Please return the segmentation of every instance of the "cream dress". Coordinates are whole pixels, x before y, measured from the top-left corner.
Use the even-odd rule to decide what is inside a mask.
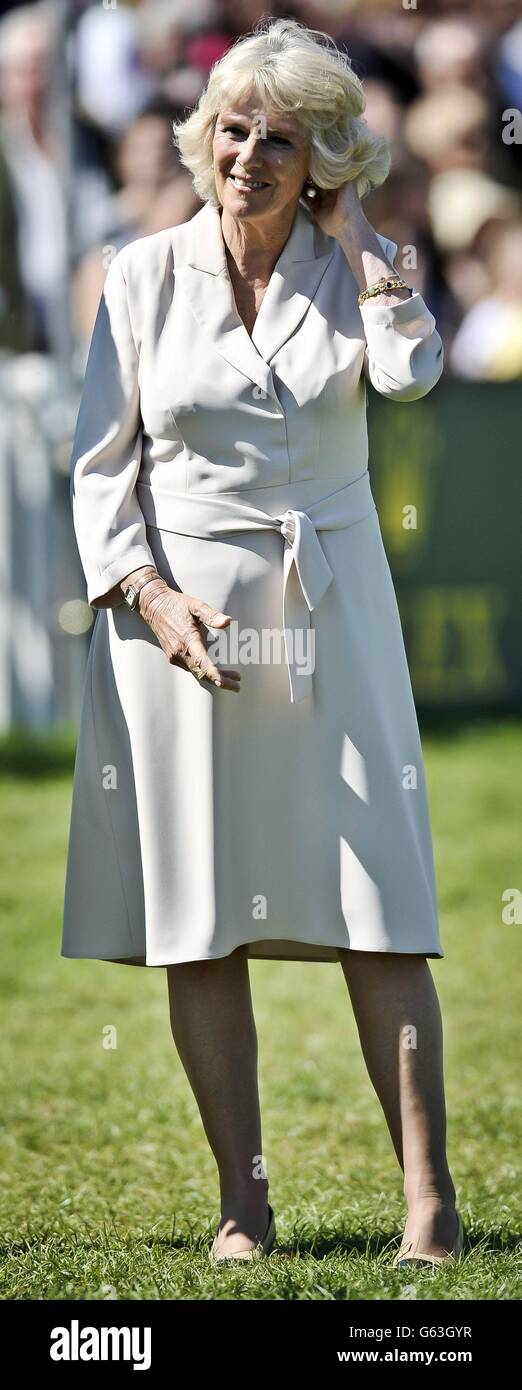
[[[87,663],[74,775],[64,901],[62,954],[153,966],[225,956],[245,942],[252,958],[336,961],[339,948],[441,956],[430,826],[421,746],[396,599],[369,479],[365,379],[392,401],[412,401],[431,390],[442,371],[442,344],[432,316],[419,292],[397,306],[357,305],[357,286],[339,243],[319,230],[301,202],[249,337],[236,308],[226,262],[219,210],[206,203],[190,222],[129,244],[110,265],[93,335],[73,450],[71,492],[75,532],[95,620]],[[220,689],[169,663],[150,628],[119,599],[108,609],[97,604],[125,574],[151,562],[169,583],[232,615],[228,635],[204,629],[204,640],[218,663],[241,669],[240,693]],[[398,248],[380,237],[390,260]]]

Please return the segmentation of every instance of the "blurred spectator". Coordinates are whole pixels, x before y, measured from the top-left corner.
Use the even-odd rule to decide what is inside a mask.
[[[522,19],[519,19],[517,24],[507,33],[499,44],[498,67],[498,78],[506,102],[519,110],[522,108]]]
[[[210,47],[217,34],[216,57],[223,49],[219,40],[225,41],[225,35],[220,25],[220,7],[211,0],[142,0],[136,14],[140,52],[150,71],[159,79],[167,75],[179,64],[191,62],[190,43],[199,37],[207,40]]]
[[[155,78],[158,92],[179,107],[196,105],[213,62],[217,60],[233,41],[221,17],[221,7],[212,0],[142,0],[137,13],[139,43],[142,61]]]
[[[300,18],[297,4],[272,3],[268,0],[266,4],[261,0],[224,0],[220,8],[228,24],[230,32],[238,37],[247,31],[251,30],[255,23],[263,17],[285,17]],[[322,7],[323,16],[328,6],[326,0]],[[326,15],[326,23],[319,26],[328,28]]]
[[[84,360],[105,273],[112,254],[128,241],[191,218],[199,204],[173,144],[171,125],[196,105],[212,65],[232,43],[259,20],[283,15],[332,35],[364,82],[368,123],[387,138],[392,152],[392,176],[364,202],[371,222],[397,243],[396,265],[433,308],[445,346],[445,372],[494,374],[517,372],[519,292],[497,264],[500,255],[515,259],[522,208],[522,170],[517,133],[522,90],[522,25],[519,0],[427,0],[408,9],[390,0],[181,0],[43,0],[13,7],[0,23],[0,350],[64,352],[70,300],[79,362]],[[502,325],[495,353],[471,352],[464,328],[477,321],[481,304],[485,321]],[[513,315],[506,313],[511,283],[513,288]],[[506,334],[513,337],[511,355],[505,347]],[[59,89],[65,75],[70,92]]]
[[[390,145],[391,150],[397,152],[402,151],[403,141],[402,135],[403,121],[403,108],[392,88],[389,84],[378,79],[369,77],[365,82],[366,105],[364,115],[368,123],[375,132],[385,137]],[[392,157],[392,165],[394,168],[394,161]]]
[[[75,56],[78,110],[110,133],[122,133],[129,123],[153,96],[155,89],[153,77],[147,73],[140,60],[137,16],[123,5],[111,8],[96,4],[81,16],[76,29]]]
[[[0,151],[5,167],[3,186],[3,199],[11,199],[15,212],[15,241],[20,281],[27,300],[26,318],[32,321],[32,347],[63,353],[68,340],[67,309],[64,288],[67,284],[68,252],[66,204],[60,169],[60,150],[50,130],[47,118],[53,58],[57,40],[56,11],[52,4],[41,3],[12,11],[0,21]],[[5,246],[0,254],[1,259],[12,257],[11,249]],[[2,267],[0,274],[2,281],[6,272]]]
[[[20,352],[30,351],[35,337],[35,325],[31,318],[30,308],[21,278],[18,251],[16,210],[7,165],[0,145],[0,350]]]
[[[112,164],[119,187],[104,203],[97,242],[81,258],[73,278],[72,295],[74,325],[84,356],[88,346],[105,275],[111,255],[131,240],[189,219],[201,204],[194,193],[189,175],[182,169],[172,135],[172,113],[158,101],[141,113],[131,124],[115,145]]]
[[[488,290],[468,312],[456,334],[451,351],[451,365],[455,374],[466,378],[498,381],[522,378],[522,219],[516,223],[497,227],[489,239],[486,252],[486,270],[488,278]]]
[[[420,85],[427,91],[439,90],[445,86],[467,86],[483,92],[487,87],[485,57],[491,36],[491,27],[470,18],[457,16],[427,24],[420,32],[414,43],[414,53]]]
[[[110,240],[93,247],[80,261],[73,276],[71,287],[71,302],[73,322],[78,349],[77,358],[79,366],[85,365],[89,344],[106,273],[112,256],[128,241],[177,225],[190,219],[201,205],[194,194],[190,177],[185,172],[181,172],[156,192],[149,205],[142,208],[141,218],[134,224],[131,236],[121,234]]]
[[[410,149],[429,166],[434,173],[444,169],[456,167],[482,167],[487,147],[486,126],[488,114],[488,106],[484,97],[464,86],[446,85],[440,89],[421,96],[413,102],[405,117],[404,128],[405,139]]]
[[[444,252],[468,248],[482,225],[491,218],[503,219],[510,218],[520,209],[521,201],[517,195],[491,179],[479,170],[456,168],[446,170],[431,180],[429,191],[429,207],[433,238]]]
[[[181,167],[172,134],[172,117],[158,104],[153,104],[133,120],[115,145],[111,162],[119,188],[107,201],[104,212],[104,224],[100,229],[100,235],[105,241],[125,243],[138,235],[138,231],[156,194],[178,173]]]

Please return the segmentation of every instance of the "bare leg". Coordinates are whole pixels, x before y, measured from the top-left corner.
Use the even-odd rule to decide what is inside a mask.
[[[260,1113],[257,1074],[257,1037],[251,997],[247,947],[240,947],[227,956],[218,960],[189,962],[167,966],[171,1026],[173,1038],[199,1108],[204,1128],[218,1167],[221,1199],[221,1222],[216,1254],[230,1254],[252,1246],[265,1235],[268,1224],[268,1179],[256,1174],[263,1173]]]
[[[446,1115],[444,1094],[442,1025],[439,1001],[425,956],[343,950],[338,952],[351,999],[368,1073],[383,1108],[398,1160],[404,1174],[404,1192],[409,1210],[402,1245],[404,1252],[412,1241],[411,1250],[444,1256],[451,1249],[457,1233],[455,1191],[446,1156]]]

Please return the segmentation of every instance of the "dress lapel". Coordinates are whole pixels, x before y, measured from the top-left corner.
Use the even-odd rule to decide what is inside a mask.
[[[181,256],[176,251],[176,279],[181,285],[202,328],[209,333],[222,356],[269,395],[278,400],[269,364],[274,355],[300,325],[316,293],[323,275],[333,255],[333,247],[299,202],[289,236],[275,265],[250,337],[237,310],[227,264],[219,210],[207,202],[183,228],[186,234]]]

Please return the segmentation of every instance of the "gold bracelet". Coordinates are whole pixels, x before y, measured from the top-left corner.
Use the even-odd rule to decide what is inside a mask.
[[[399,276],[389,277],[383,276],[380,280],[360,293],[358,297],[358,303],[360,307],[367,299],[383,292],[399,288],[407,288],[411,295],[413,291],[412,287],[407,285],[405,281]]]

